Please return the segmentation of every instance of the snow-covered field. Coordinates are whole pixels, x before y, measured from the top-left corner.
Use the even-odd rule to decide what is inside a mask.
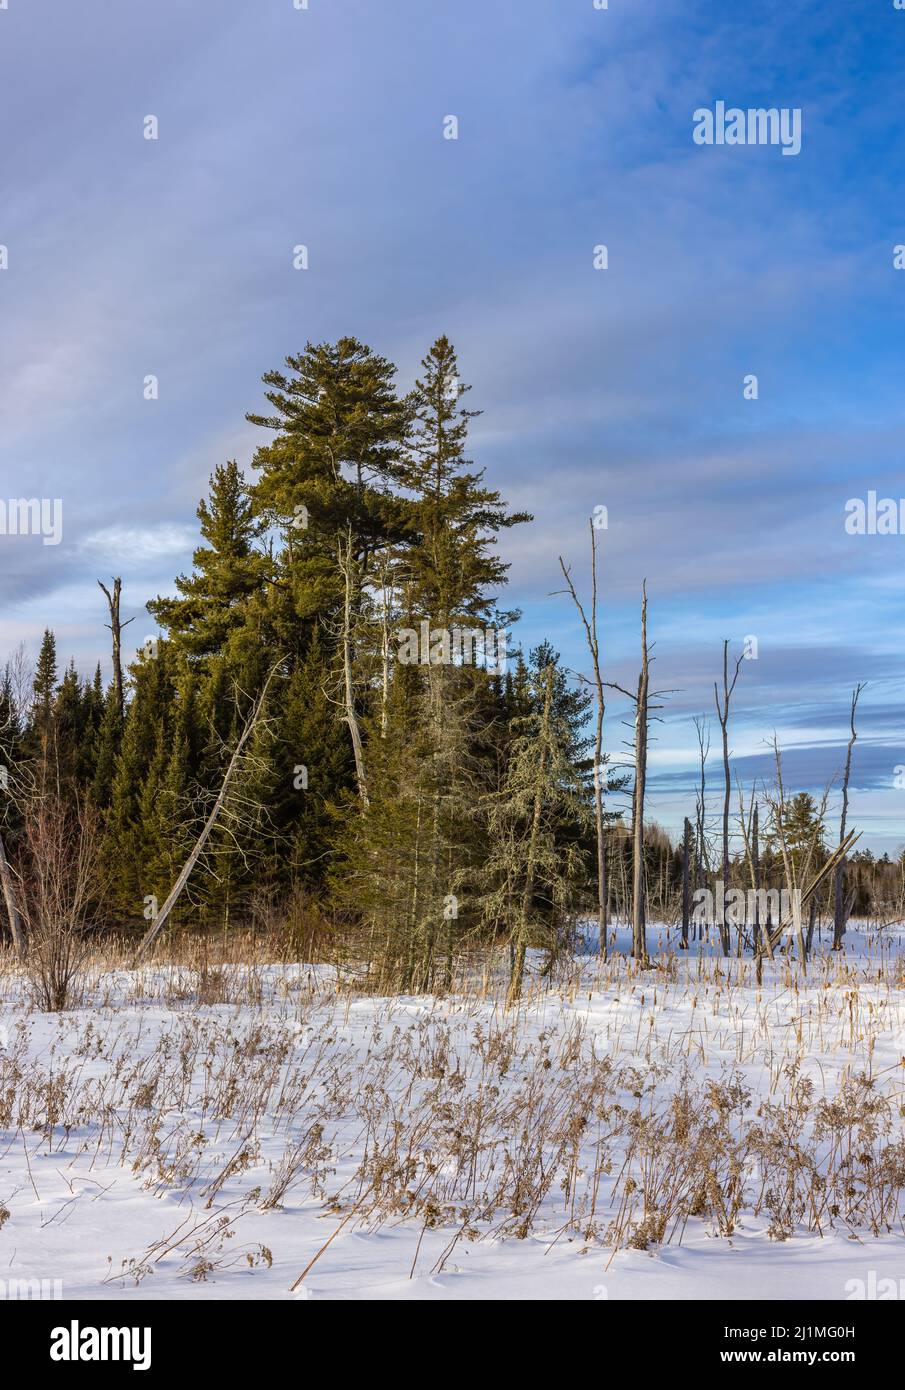
[[[26,982],[11,971],[0,978],[0,1295],[23,1296],[30,1288],[66,1298],[846,1299],[889,1278],[905,1297],[905,1029],[901,936],[850,931],[843,959],[819,949],[804,976],[784,959],[768,965],[758,989],[751,960],[722,961],[706,946],[676,958],[666,951],[665,931],[653,931],[662,948],[656,967],[637,973],[625,959],[574,958],[550,985],[537,979],[518,1014],[503,1011],[496,982],[479,981],[455,998],[378,999],[357,994],[326,968],[228,967],[202,976],[173,966],[92,974],[77,1007],[53,1017],[31,1007]]]

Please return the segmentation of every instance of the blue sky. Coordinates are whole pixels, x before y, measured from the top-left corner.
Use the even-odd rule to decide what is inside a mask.
[[[605,647],[613,680],[634,681],[640,582],[647,577],[658,686],[674,690],[653,743],[652,812],[672,827],[688,804],[696,712],[711,712],[722,639],[757,635],[759,656],[741,671],[732,743],[746,777],[767,772],[766,740],[777,730],[795,786],[820,786],[841,766],[851,685],[864,679],[852,814],[873,848],[894,850],[905,842],[905,792],[894,789],[894,767],[905,763],[903,622],[905,536],[847,536],[842,522],[849,497],[903,495],[905,272],[893,269],[893,246],[905,242],[901,102],[905,17],[892,2],[726,4],[588,0],[310,1],[306,11],[285,0],[160,0],[152,6],[12,0],[0,16],[0,239],[10,264],[0,275],[0,496],[63,497],[64,542],[49,548],[34,537],[0,537],[0,648],[35,642],[48,622],[85,671],[107,650],[98,577],[121,573],[136,640],[154,631],[142,605],[190,564],[197,501],[215,464],[234,456],[247,468],[258,434],[243,418],[262,403],[260,375],[306,343],[353,333],[398,363],[403,386],[438,333],[452,337],[478,409],[471,453],[512,502],[537,518],[504,540],[525,643],[551,634],[570,666],[584,666],[579,630],[559,590],[558,554],[586,577],[588,513],[604,503]],[[696,146],[692,112],[716,103],[802,109],[802,153],[786,158],[776,146]],[[309,246],[309,270],[292,269],[295,244]],[[158,116],[159,140],[141,138],[145,115]],[[459,140],[443,140],[443,118],[458,116]],[[759,399],[743,400],[742,380],[757,374]],[[142,399],[147,374],[159,377],[159,400]],[[609,269],[593,269],[593,247],[608,246]],[[617,700],[609,722],[613,744],[623,736]]]

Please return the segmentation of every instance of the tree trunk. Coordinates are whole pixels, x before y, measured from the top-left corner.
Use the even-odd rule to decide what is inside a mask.
[[[343,668],[343,683],[345,718],[350,731],[356,771],[356,779],[359,796],[365,809],[369,804],[362,740],[355,706],[352,661],[352,636],[351,632],[353,597],[353,570],[354,564],[351,535],[349,535],[344,556],[340,548],[340,567],[344,577],[344,598],[342,636]]]
[[[560,556],[560,565],[583,624],[592,664],[596,704],[594,782],[595,806],[595,823],[597,847],[598,926],[599,952],[605,961],[607,957],[608,901],[603,803],[603,727],[605,711],[604,685],[601,672],[597,622],[597,594],[596,535],[592,520],[590,524],[592,581],[591,615],[589,620],[572,583],[567,567]]]
[[[25,939],[15,893],[11,869],[6,855],[4,841],[0,833],[0,882],[7,911],[11,935],[18,958],[23,959],[25,955]]]
[[[640,963],[647,960],[646,939],[644,852],[644,808],[645,796],[648,723],[649,667],[647,636],[647,601],[646,581],[643,590],[641,627],[642,645],[642,668],[639,679],[636,703],[635,782],[633,802],[633,887],[632,954]]]
[[[730,956],[731,942],[726,901],[728,896],[730,871],[729,848],[729,817],[731,786],[728,741],[728,727],[730,700],[738,677],[742,656],[738,659],[731,685],[728,676],[728,649],[729,643],[727,638],[724,642],[723,665],[723,696],[721,704],[718,688],[714,685],[717,715],[721,726],[724,779],[724,797],[722,823],[722,867],[724,911],[720,929],[721,944],[724,957]]]
[[[533,898],[537,846],[543,806],[543,789],[548,747],[549,720],[552,697],[553,668],[547,667],[542,725],[544,734],[538,766],[538,774],[533,805],[531,829],[529,839],[525,881],[520,910],[518,934],[514,952],[511,956],[511,970],[507,1006],[516,1003],[521,996],[532,898]]]
[[[842,858],[836,868],[834,886],[834,931],[832,950],[842,951],[842,939],[845,933],[847,918],[844,899],[844,878],[845,862]],[[846,829],[849,785],[853,747],[857,737],[855,725],[855,716],[858,700],[863,687],[860,683],[855,689],[852,696],[850,725],[851,733],[848,745],[842,792],[843,798],[840,825],[840,843],[844,842]]]

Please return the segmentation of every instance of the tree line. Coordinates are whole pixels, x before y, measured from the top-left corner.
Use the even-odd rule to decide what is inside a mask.
[[[113,926],[153,937],[155,922],[223,929],[257,920],[281,921],[300,930],[353,932],[370,970],[387,987],[421,991],[450,985],[457,955],[471,945],[508,947],[511,997],[519,997],[527,949],[541,946],[550,965],[574,940],[576,921],[596,910],[603,950],[613,917],[632,914],[636,957],[646,957],[645,912],[674,912],[689,857],[644,820],[647,730],[656,703],[649,682],[645,591],[639,684],[629,695],[636,713],[632,768],[620,773],[603,746],[605,683],[597,631],[596,539],[592,525],[593,595],[584,602],[562,568],[587,636],[593,675],[569,673],[549,641],[523,653],[511,639],[519,614],[502,606],[507,570],[498,550],[499,533],[530,522],[530,514],[512,510],[467,455],[471,410],[453,346],[442,336],[429,348],[412,391],[400,392],[393,364],[353,338],[311,345],[263,378],[270,412],[246,416],[263,433],[248,480],[234,460],[216,466],[198,512],[201,540],[173,595],[147,603],[161,633],[124,664],[121,579],[99,580],[111,635],[112,680],[82,680],[72,662],[60,673],[54,633],[46,630],[33,673],[19,657],[8,662],[0,688],[4,801],[0,866],[7,930],[23,950],[63,914],[75,937],[89,926]],[[693,876],[707,872],[703,815],[696,818]],[[723,871],[729,878],[727,779]],[[631,810],[614,809],[613,792],[630,794]],[[730,690],[727,676],[721,716],[725,742]]]

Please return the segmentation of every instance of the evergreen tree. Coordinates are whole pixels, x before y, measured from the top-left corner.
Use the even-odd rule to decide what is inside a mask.
[[[271,825],[283,865],[276,872],[280,882],[315,892],[322,886],[335,834],[334,805],[352,785],[352,762],[348,736],[342,723],[337,699],[331,697],[325,675],[328,655],[319,631],[315,629],[306,651],[285,682],[279,696],[274,741],[271,753],[273,792],[271,806]]]
[[[488,846],[483,872],[482,918],[496,932],[503,931],[511,946],[509,1001],[520,998],[527,948],[532,944],[545,946],[551,964],[559,945],[559,934],[587,889],[592,802],[587,751],[592,741],[583,733],[590,697],[582,691],[571,691],[549,643],[531,652],[530,664],[517,674],[518,693],[528,710],[513,719],[509,758],[502,789],[488,797],[486,807]]]
[[[404,551],[401,567],[411,588],[415,610],[439,627],[447,627],[459,620],[490,620],[497,589],[504,584],[508,567],[494,549],[498,531],[532,520],[528,512],[508,513],[499,492],[483,486],[484,470],[473,470],[465,454],[469,422],[481,412],[465,410],[460,401],[471,388],[460,381],[456,353],[446,337],[439,337],[422,362],[423,373],[414,390],[415,427],[399,480],[414,497],[409,516],[409,544]]]
[[[248,414],[249,422],[276,432],[276,439],[256,451],[254,465],[261,475],[253,491],[256,512],[281,530],[284,546],[280,564],[292,589],[297,617],[310,617],[328,611],[338,603],[339,584],[336,572],[336,537],[352,532],[355,559],[367,573],[369,559],[393,535],[402,533],[403,504],[392,495],[391,485],[400,473],[400,448],[408,429],[411,408],[395,394],[395,366],[353,338],[342,338],[335,344],[307,344],[304,352],[286,359],[287,372],[273,371],[264,376],[273,415]]]
[[[268,566],[267,558],[253,547],[262,527],[255,519],[243,478],[235,460],[223,465],[218,465],[211,477],[209,501],[201,500],[197,510],[202,535],[209,545],[196,548],[193,557],[194,573],[189,577],[181,576],[175,581],[180,598],[159,597],[147,604],[149,612],[167,632],[175,647],[192,657],[204,658],[222,650],[229,636],[245,620],[247,600],[261,589]]]
[[[141,650],[131,668],[133,696],[127,709],[120,751],[112,784],[106,820],[106,858],[111,870],[112,906],[135,919],[141,918],[143,899],[155,890],[148,886],[148,832],[145,822],[150,800],[145,788],[149,783],[157,790],[161,785],[177,701],[177,661],[169,643],[161,641],[153,651]]]
[[[27,739],[28,752],[36,762],[38,784],[42,791],[58,782],[56,756],[56,733],[54,719],[54,706],[57,683],[57,662],[55,637],[52,631],[45,629],[33,682],[33,701]]]

